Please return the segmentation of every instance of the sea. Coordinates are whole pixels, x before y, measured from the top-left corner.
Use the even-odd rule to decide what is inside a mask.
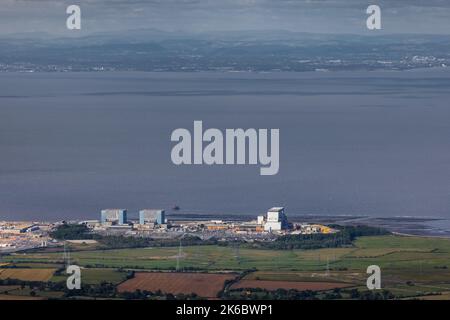
[[[175,217],[214,217],[218,219],[255,216],[274,206],[285,206],[288,217],[294,220],[322,217],[362,218],[390,225],[402,218],[414,226],[396,230],[447,236],[450,232],[450,69],[403,71],[293,72],[256,73],[252,72],[120,72],[0,73],[0,220],[23,220],[52,221],[74,219],[96,219],[103,208],[127,208],[130,217],[136,217],[140,208],[162,208]],[[259,165],[174,165],[171,160],[171,133],[178,128],[192,129],[195,120],[202,120],[204,129],[280,129],[280,169],[276,176],[260,176]]]

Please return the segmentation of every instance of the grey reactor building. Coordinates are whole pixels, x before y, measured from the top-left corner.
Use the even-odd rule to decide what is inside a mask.
[[[101,210],[101,223],[104,224],[112,224],[110,225],[117,224],[122,225],[127,224],[127,210],[123,209],[104,209],[106,210]]]
[[[163,210],[157,210],[145,209],[139,211],[139,224],[143,225],[149,223],[155,223],[159,225],[165,224],[165,211]]]
[[[101,225],[128,225],[127,213],[127,209],[105,209],[101,211]],[[148,209],[144,209],[139,211],[139,224],[141,225],[154,224],[161,225],[165,224],[166,219],[164,210]]]

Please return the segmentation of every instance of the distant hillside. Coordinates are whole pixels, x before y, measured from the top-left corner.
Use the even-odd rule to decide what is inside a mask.
[[[0,38],[0,71],[91,71],[114,70],[163,71],[276,71],[359,70],[404,70],[418,68],[445,67],[450,66],[450,36],[430,35],[400,35],[378,36],[344,35],[324,35],[278,31],[258,32],[231,32],[208,34],[187,34],[163,32],[155,30],[135,30],[120,34],[104,33],[81,37],[54,38],[44,34],[23,34]]]

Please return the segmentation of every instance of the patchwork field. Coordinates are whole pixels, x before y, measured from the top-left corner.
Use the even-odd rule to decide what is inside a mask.
[[[138,289],[142,291],[145,290],[152,292],[159,291],[159,290],[165,293],[178,294],[182,293],[187,294],[194,293],[201,297],[212,298],[216,297],[219,291],[223,289],[225,281],[228,280],[234,279],[237,275],[229,274],[217,274],[195,273],[152,273],[137,273],[134,278],[123,283],[118,286],[118,292],[133,292]]]
[[[421,297],[420,300],[450,300],[450,292],[444,292],[438,295],[432,295]]]
[[[210,246],[188,246],[182,248],[182,258],[179,262],[181,268],[192,268],[215,271],[228,270],[245,270],[253,268],[260,270],[318,270],[326,268],[327,263],[333,263],[353,252],[356,248],[344,248],[309,250],[294,250],[284,251],[244,248],[240,248],[238,258],[236,254],[236,249],[232,247],[208,245]],[[75,251],[70,254],[73,262],[84,267],[109,268],[156,269],[172,269],[176,267],[177,263],[178,248],[170,247],[166,248],[144,248],[109,250],[91,250]],[[49,263],[62,263],[62,252],[44,252],[42,253],[21,253],[5,257],[9,262],[20,263],[36,263],[42,261]]]
[[[0,294],[0,300],[43,300],[46,298],[42,297],[34,297],[28,296],[14,295],[4,294]]]
[[[126,272],[121,272],[115,269],[95,268],[90,269],[82,269],[82,280],[84,284],[100,284],[104,282],[115,284],[122,282],[126,279]],[[67,277],[68,276],[64,275],[56,275],[51,278],[51,281],[56,282],[62,281],[66,281]]]
[[[220,246],[187,246],[182,248],[182,257],[179,262],[181,268],[194,268],[202,270],[244,270],[255,268],[261,271],[312,271],[325,270],[328,265],[331,270],[344,269],[364,270],[368,265],[376,264],[383,268],[416,270],[433,269],[445,266],[450,266],[450,240],[442,239],[393,236],[381,236],[379,237],[362,237],[356,241],[354,247],[329,249],[307,250],[269,250],[248,248],[244,247],[240,248],[238,257],[234,247]],[[154,270],[159,269],[173,269],[177,264],[178,248],[169,247],[167,248],[146,248],[107,250],[94,250],[72,251],[71,256],[72,261],[81,266],[92,268],[125,268]],[[62,252],[47,252],[21,253],[3,257],[3,263],[62,263]]]
[[[364,289],[367,277],[366,270],[369,265],[379,265],[382,271],[382,287],[389,290],[398,297],[440,296],[444,299],[450,291],[450,240],[444,239],[395,236],[360,237],[351,247],[310,250],[267,250],[241,246],[238,255],[235,246],[190,246],[182,247],[182,253],[178,263],[181,270],[190,270],[223,273],[254,269],[258,271],[250,273],[241,281],[271,281],[270,286],[298,286],[302,284],[287,284],[283,282],[312,282],[348,285]],[[177,274],[156,272],[148,273],[144,271],[174,271],[177,264],[178,247],[152,247],[142,248],[107,250],[94,249],[72,250],[71,255],[72,263],[82,267],[82,281],[87,284],[97,284],[107,282],[119,285],[119,290],[159,290],[171,293],[188,293],[195,292],[199,295],[215,296],[222,287],[224,279],[220,279],[220,284],[208,281],[206,286],[202,279],[189,279],[190,273]],[[52,276],[55,269],[62,266],[62,250],[54,248],[50,250],[26,252],[2,256],[2,263],[7,263],[23,269],[0,269],[0,279],[11,278],[60,282],[66,279],[65,275]],[[136,278],[123,282],[129,270],[136,270]],[[208,292],[202,291],[201,286],[213,288]],[[197,282],[194,292],[192,285]],[[215,277],[220,275],[208,274]]]
[[[0,286],[0,294],[5,294],[18,289],[20,288],[20,286],[12,285],[8,286]]]
[[[8,269],[0,269],[0,280],[9,279],[16,279],[26,281],[49,281],[53,275],[56,269],[21,269],[12,268]]]
[[[265,289],[269,291],[273,291],[279,289],[284,289],[288,290],[292,289],[302,291],[308,290],[315,291],[321,291],[334,289],[339,288],[351,287],[353,285],[344,283],[334,282],[311,282],[289,281],[277,281],[255,280],[242,280],[232,285],[230,289],[235,289],[258,288]]]
[[[367,277],[366,273],[354,271],[351,272],[347,271],[322,271],[314,272],[306,271],[302,272],[296,271],[281,272],[273,271],[256,271],[245,276],[242,280],[255,280],[278,281],[308,282],[329,282],[349,284],[359,285],[363,283]]]

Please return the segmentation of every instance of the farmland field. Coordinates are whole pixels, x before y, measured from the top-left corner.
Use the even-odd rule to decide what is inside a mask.
[[[105,282],[114,284],[118,284],[126,279],[126,274],[115,269],[95,268],[89,269],[82,269],[82,279],[83,283],[88,284],[99,284]],[[67,276],[63,274],[61,275],[56,275],[51,278],[51,281],[55,282],[62,281],[66,281]]]
[[[424,270],[429,269],[433,270],[443,266],[450,265],[450,240],[442,239],[392,236],[380,236],[376,237],[360,237],[352,247],[311,250],[276,250],[256,249],[244,247],[240,248],[238,258],[234,247],[209,245],[201,246],[187,246],[182,248],[182,255],[179,264],[181,268],[195,268],[201,270],[219,271],[224,270],[244,270],[255,268],[261,271],[314,271],[325,270],[328,264],[330,269],[345,269],[364,270],[368,265],[375,264],[385,269]],[[171,247],[163,248],[152,248],[145,248],[106,250],[94,250],[72,251],[71,257],[74,263],[84,267],[93,268],[124,268],[153,270],[158,269],[166,270],[175,268],[177,261],[178,248]],[[49,252],[21,253],[3,257],[4,262],[19,263],[61,263],[62,252]]]
[[[277,281],[255,280],[242,280],[232,285],[230,289],[262,288],[261,289],[272,291],[279,289],[284,289],[288,290],[292,289],[300,291],[310,290],[313,291],[321,291],[328,290],[336,288],[341,288],[350,287],[353,285],[344,283],[334,282],[309,282],[287,281]]]
[[[363,283],[367,274],[361,272],[355,271],[351,272],[345,271],[331,271],[325,272],[321,271],[317,272],[303,271],[305,272],[293,271],[284,272],[270,271],[257,271],[247,275],[242,279],[247,280],[255,280],[278,281],[307,282],[324,282],[347,283],[353,283],[356,285]]]
[[[271,281],[272,288],[276,284],[284,287],[291,286],[299,286],[298,282],[314,283],[338,283],[366,290],[367,267],[371,265],[379,265],[382,271],[382,288],[390,291],[399,298],[420,297],[427,295],[427,298],[447,296],[450,291],[450,240],[446,239],[396,236],[359,237],[350,247],[309,250],[279,250],[259,249],[243,245],[236,254],[236,247],[212,245],[182,247],[181,254],[177,262],[179,247],[154,247],[106,250],[95,248],[71,249],[71,262],[82,267],[82,280],[84,284],[97,285],[106,282],[118,285],[119,290],[165,290],[169,293],[192,293],[192,281],[197,281],[196,294],[201,295],[214,296],[223,286],[223,280],[218,284],[207,284],[204,288],[212,287],[211,291],[206,293],[200,289],[201,278],[196,280],[188,278],[200,275],[191,271],[212,272],[208,276],[217,277],[219,273],[238,273],[247,270],[256,270],[246,274],[241,283],[245,281]],[[64,282],[66,278],[66,274],[52,276],[54,269],[63,267],[61,249],[54,249],[18,253],[2,256],[2,262],[18,267],[9,269],[1,269],[0,279],[13,276],[22,279],[43,279],[42,281]],[[126,274],[135,270],[136,278],[125,281]],[[161,273],[160,271],[174,271],[178,263],[180,273]]]
[[[152,292],[158,291],[159,290],[165,293],[178,294],[182,293],[187,294],[194,293],[201,297],[211,298],[216,297],[219,291],[223,289],[226,280],[230,280],[235,278],[235,275],[231,274],[217,274],[195,273],[137,273],[134,278],[123,283],[118,286],[118,292],[133,292],[138,289],[142,291],[145,290]]]
[[[444,292],[438,295],[432,295],[426,296],[419,298],[422,300],[450,300],[450,292]]]
[[[3,300],[43,300],[46,298],[42,297],[35,297],[18,295],[0,294],[0,301]]]
[[[20,288],[20,286],[12,285],[8,286],[0,286],[0,293],[3,294],[7,293],[11,291],[16,290]]]
[[[0,279],[16,279],[26,281],[47,281],[51,278],[55,271],[55,269],[20,269],[13,268],[9,269],[0,269]]]

